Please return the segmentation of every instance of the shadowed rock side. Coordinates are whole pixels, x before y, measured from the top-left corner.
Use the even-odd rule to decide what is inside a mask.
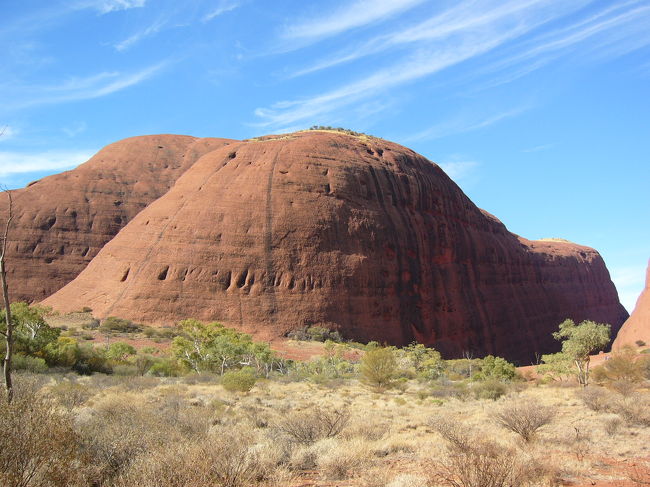
[[[74,279],[108,241],[142,209],[168,191],[178,177],[200,157],[207,152],[230,142],[224,139],[198,139],[194,137],[174,135],[154,135],[126,139],[107,146],[78,168],[31,183],[28,187],[13,191],[15,215],[11,231],[7,263],[11,300],[41,300]],[[0,221],[4,221],[6,209],[3,202],[0,212]]]
[[[645,288],[642,292],[637,301],[633,312],[627,321],[623,325],[618,334],[613,344],[613,350],[617,350],[622,348],[627,345],[635,345],[637,341],[644,341],[646,345],[650,345],[650,262],[649,260],[646,276]]]
[[[339,328],[345,337],[404,345],[414,340],[436,346],[451,356],[467,350],[479,355],[493,353],[524,361],[532,360],[536,352],[547,352],[555,345],[549,335],[565,317],[609,322],[616,328],[627,318],[601,257],[592,249],[568,243],[530,242],[513,235],[495,218],[477,208],[438,166],[404,147],[383,140],[321,132],[304,132],[282,137],[269,137],[232,144],[204,155],[176,183],[170,191],[135,217],[98,255],[74,281],[44,302],[64,312],[90,305],[98,316],[114,315],[150,323],[167,323],[188,317],[219,321],[265,337],[276,337],[298,327],[317,323]]]

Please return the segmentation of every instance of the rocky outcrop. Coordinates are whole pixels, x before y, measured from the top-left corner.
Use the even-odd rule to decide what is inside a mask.
[[[635,346],[639,340],[650,347],[650,260],[646,273],[646,280],[645,287],[638,299],[634,310],[628,320],[624,323],[617,336],[613,344],[613,350],[618,350],[628,345]]]
[[[8,278],[12,300],[41,300],[74,279],[108,241],[138,213],[150,203],[166,193],[180,175],[205,153],[231,142],[224,139],[199,139],[194,137],[173,135],[154,135],[126,139],[107,146],[78,168],[31,183],[26,188],[13,191],[15,217],[11,229],[7,260]],[[6,208],[4,198],[0,207],[0,222],[5,220]]]
[[[44,302],[64,312],[89,305],[98,316],[113,315],[149,323],[171,323],[186,317],[220,321],[264,337],[276,337],[303,326],[315,324],[338,328],[345,337],[404,345],[414,340],[437,347],[450,356],[470,351],[476,356],[491,353],[527,362],[557,346],[550,335],[565,318],[612,323],[615,331],[627,317],[601,257],[595,250],[567,242],[529,241],[510,233],[499,220],[476,207],[439,167],[407,148],[379,139],[324,132],[302,132],[290,135],[238,142],[208,152],[181,176],[167,193],[144,209],[107,244],[77,278]]]

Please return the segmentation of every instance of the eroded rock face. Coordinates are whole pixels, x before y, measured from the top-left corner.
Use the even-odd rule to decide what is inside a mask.
[[[629,345],[635,346],[637,341],[641,341],[650,346],[650,260],[647,267],[645,288],[638,299],[634,310],[628,320],[624,323],[617,336],[613,344],[613,350],[617,350]]]
[[[187,317],[218,321],[266,337],[276,337],[306,325],[319,324],[338,328],[344,336],[361,340],[376,340],[403,345],[414,340],[437,347],[450,356],[470,350],[476,357],[489,353],[527,362],[557,346],[550,335],[564,319],[591,319],[612,324],[616,330],[627,317],[601,257],[595,250],[570,243],[525,240],[509,232],[499,220],[476,207],[439,167],[409,149],[383,140],[322,132],[306,132],[234,143],[207,153],[180,177],[170,191],[143,210],[110,241],[76,279],[44,302],[64,312],[89,305],[99,317],[113,315],[149,323],[171,323]]]
[[[225,139],[199,139],[194,137],[174,135],[154,135],[126,139],[107,146],[78,168],[31,183],[28,187],[13,191],[14,214],[7,259],[8,278],[12,300],[42,300],[76,277],[106,243],[139,212],[150,203],[166,193],[180,175],[205,153],[231,142]],[[4,198],[0,207],[0,221],[5,221],[6,208]]]

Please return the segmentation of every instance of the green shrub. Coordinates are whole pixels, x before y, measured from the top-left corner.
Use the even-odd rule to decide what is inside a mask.
[[[15,370],[23,370],[34,373],[43,373],[47,371],[48,367],[45,360],[39,357],[27,356],[19,353],[13,356],[12,365]]]
[[[245,367],[239,370],[232,370],[227,372],[222,376],[221,383],[226,390],[230,392],[249,392],[255,384],[257,379],[254,369],[250,367]]]
[[[489,355],[480,361],[479,368],[481,369],[472,376],[472,380],[483,381],[488,380],[511,381],[516,377],[517,373],[515,365],[500,357],[496,357]]]
[[[502,382],[495,379],[491,379],[485,381],[473,384],[472,391],[477,399],[495,400],[507,393],[507,386]]]
[[[177,362],[170,358],[156,358],[155,361],[148,370],[146,374],[157,377],[176,377],[181,375],[181,370]]]
[[[392,386],[397,370],[397,362],[392,348],[387,347],[385,348],[376,348],[365,353],[361,360],[360,369],[361,377],[363,382],[380,391],[382,391]]]
[[[115,317],[107,317],[101,324],[99,328],[101,332],[108,333],[136,333],[142,331],[142,326],[134,323],[132,321]]]

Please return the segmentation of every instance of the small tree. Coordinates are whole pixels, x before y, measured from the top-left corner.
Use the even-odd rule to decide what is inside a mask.
[[[559,325],[559,331],[554,333],[553,336],[556,340],[562,341],[562,353],[576,365],[578,382],[583,387],[587,387],[589,380],[589,376],[590,354],[603,349],[610,341],[610,325],[606,324],[601,324],[591,321],[584,321],[577,325],[572,320],[568,319]]]
[[[360,369],[362,380],[366,383],[380,391],[384,390],[390,386],[395,376],[397,365],[396,359],[392,348],[388,347],[384,348],[376,348],[366,352],[361,360]]]

